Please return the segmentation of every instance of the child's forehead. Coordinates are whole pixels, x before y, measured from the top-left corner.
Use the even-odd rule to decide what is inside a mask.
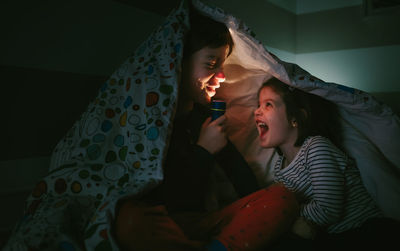
[[[284,103],[283,99],[279,93],[275,91],[272,87],[266,86],[260,90],[259,97],[259,103],[266,102],[271,102],[275,104],[276,105],[284,105]]]
[[[260,97],[263,96],[280,97],[280,95],[278,93],[273,87],[269,86],[263,86],[261,90],[260,91],[259,95]]]

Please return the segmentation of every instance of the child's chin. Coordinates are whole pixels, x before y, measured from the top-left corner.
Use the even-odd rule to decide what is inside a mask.
[[[207,96],[211,99],[214,95],[215,97],[216,92],[217,91],[206,91]]]
[[[269,142],[262,142],[261,140],[260,145],[262,148],[270,148],[273,147],[269,144],[267,143]]]
[[[207,105],[207,104],[211,103],[211,97],[205,93],[205,94],[198,98],[198,102],[203,105]]]

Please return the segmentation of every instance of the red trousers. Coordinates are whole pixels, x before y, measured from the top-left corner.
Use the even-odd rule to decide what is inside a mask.
[[[229,250],[258,250],[265,247],[290,228],[298,213],[299,207],[294,195],[282,185],[275,184],[265,189],[262,189],[235,202],[218,211],[200,215],[188,213],[169,215],[164,206],[149,207],[132,201],[127,201],[118,209],[115,225],[115,236],[122,250],[155,250],[176,251],[201,250],[210,239],[217,239]]]

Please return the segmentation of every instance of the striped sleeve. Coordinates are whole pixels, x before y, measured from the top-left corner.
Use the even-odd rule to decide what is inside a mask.
[[[326,139],[322,137],[314,137],[310,143],[307,153],[307,161],[309,168],[312,190],[312,196],[310,201],[304,205],[301,212],[302,216],[318,225],[323,226],[333,224],[339,221],[344,211],[345,203],[345,179],[343,169],[346,165],[346,157]]]

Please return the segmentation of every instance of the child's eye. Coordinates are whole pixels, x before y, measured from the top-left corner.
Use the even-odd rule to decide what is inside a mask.
[[[214,69],[218,67],[218,60],[214,59],[209,59],[211,60],[207,60],[206,63],[206,67],[210,69]]]
[[[265,105],[267,107],[271,107],[273,105],[269,102],[266,102]]]
[[[206,63],[207,68],[210,69],[215,69],[216,67],[216,63]]]

